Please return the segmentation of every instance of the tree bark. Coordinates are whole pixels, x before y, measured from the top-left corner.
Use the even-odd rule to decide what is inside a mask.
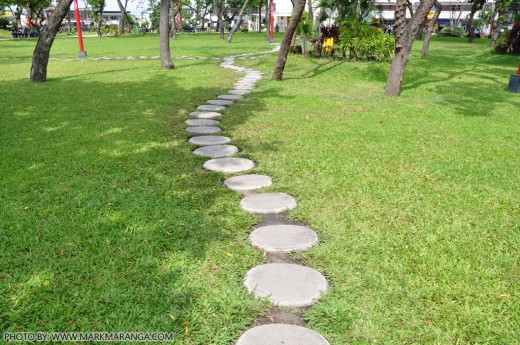
[[[397,0],[396,4],[395,17],[396,39],[395,54],[391,65],[386,87],[386,95],[391,96],[399,96],[401,90],[403,77],[409,57],[414,38],[421,27],[424,19],[432,7],[435,0],[422,0],[419,6],[409,22],[406,24],[406,14],[407,0]]]
[[[50,51],[54,40],[64,18],[67,15],[73,0],[62,0],[57,5],[54,13],[49,19],[46,26],[42,28],[33,54],[31,71],[30,74],[30,80],[33,82],[46,82],[47,68]]]
[[[258,12],[259,10],[258,17],[258,24],[257,31],[260,32],[261,32],[261,21],[262,15],[261,17],[262,6],[263,8],[262,4],[262,0],[261,2],[260,0],[259,5]]]
[[[232,39],[233,36],[235,32],[239,27],[241,23],[243,15],[247,6],[249,2],[249,0],[245,0],[243,5],[239,13],[237,21],[232,29],[229,33],[227,40],[227,43],[231,43]]]
[[[422,49],[422,56],[427,56],[429,52],[429,46],[431,35],[431,34],[440,14],[442,10],[442,7],[440,3],[436,0],[434,4],[434,5],[436,9],[435,13],[428,26]]]
[[[305,8],[306,0],[297,0],[293,12],[293,14],[284,34],[281,44],[280,49],[273,73],[272,80],[282,80],[283,73],[284,69],[287,59],[289,47],[292,38],[295,32],[297,26],[302,16],[304,8]]]
[[[118,24],[118,32],[121,33],[124,31],[124,24],[126,16],[126,12],[125,8],[122,3],[121,0],[117,0],[117,3],[119,7],[121,15],[121,18]]]
[[[163,69],[173,69],[174,65],[171,56],[169,41],[169,30],[168,26],[169,24],[170,0],[161,0],[160,17],[160,47],[161,65]]]
[[[474,41],[475,37],[475,29],[473,25],[473,21],[475,13],[483,8],[484,2],[485,1],[479,0],[473,0],[471,11],[468,20],[467,24],[468,36],[468,42],[471,43]]]
[[[223,17],[222,11],[223,13],[224,5],[224,0],[221,0],[220,7],[219,4],[219,0],[213,0],[214,6],[216,12],[217,18],[217,30],[219,31],[221,40],[222,39],[224,39],[224,29],[222,15]]]
[[[177,25],[176,18],[177,16],[180,12],[181,4],[181,0],[178,0],[177,4],[175,4],[174,0],[172,0],[170,4],[171,8],[170,9],[170,19],[172,27],[171,26],[170,32],[170,36],[175,40],[177,36]]]
[[[266,24],[266,38],[269,42],[270,36],[269,32],[270,24],[271,11],[270,8],[270,1],[272,0],[266,0],[265,4],[266,8],[265,18]]]

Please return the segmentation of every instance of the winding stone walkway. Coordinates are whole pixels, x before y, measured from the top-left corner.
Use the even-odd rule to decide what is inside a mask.
[[[255,193],[259,189],[272,185],[272,180],[269,176],[254,174],[230,176],[224,182],[225,187],[245,194],[239,205],[246,211],[268,217],[276,216],[277,223],[259,227],[249,235],[252,245],[274,255],[278,255],[276,261],[251,268],[244,278],[244,286],[258,298],[267,298],[276,306],[287,306],[293,308],[306,307],[318,301],[323,293],[328,292],[328,284],[324,276],[314,269],[290,262],[286,257],[289,252],[306,250],[318,244],[318,236],[313,230],[305,226],[290,224],[283,212],[297,207],[297,201],[290,195],[283,193]],[[254,169],[255,163],[249,159],[231,157],[239,152],[239,148],[228,144],[232,138],[214,135],[196,135],[218,133],[220,122],[212,119],[221,117],[225,108],[242,99],[255,88],[256,84],[263,77],[261,72],[234,65],[235,59],[252,58],[258,54],[241,54],[224,58],[220,66],[246,75],[234,84],[232,89],[197,107],[197,110],[189,114],[196,119],[186,120],[187,132],[197,136],[189,138],[189,143],[199,146],[192,154],[212,158],[203,164],[204,169],[226,173],[240,173]],[[247,331],[238,339],[236,345],[329,345],[326,339],[319,334],[304,327],[282,323],[255,326]]]

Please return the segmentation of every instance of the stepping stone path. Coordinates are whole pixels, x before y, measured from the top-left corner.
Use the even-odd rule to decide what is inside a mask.
[[[233,104],[233,101],[227,100],[223,100],[219,99],[221,100],[208,100],[207,103],[213,105],[219,105],[223,106]]]
[[[268,298],[273,304],[278,306],[301,307],[309,306],[320,298],[320,294],[328,290],[328,286],[324,277],[317,271],[311,268],[295,264],[279,263],[271,263],[255,267],[248,272],[245,279],[245,285],[249,291],[259,298]]]
[[[186,128],[186,131],[191,133],[200,134],[211,134],[220,132],[221,130],[220,128],[212,126],[193,126],[195,127],[190,127]]]
[[[224,110],[225,108],[225,106],[217,105],[212,105],[204,104],[206,105],[201,105],[197,107],[198,110],[207,111],[215,111],[215,112]]]
[[[284,324],[270,324],[256,327],[249,330],[239,338],[235,345],[277,345],[281,344],[286,345],[329,345],[328,341],[321,335],[309,329],[300,326]]]
[[[186,120],[185,123],[190,126],[213,126],[218,125],[221,123],[220,122],[216,120],[204,119],[188,119],[190,120]]]
[[[279,213],[288,210],[296,208],[297,204],[294,198],[284,193],[266,193],[262,194],[257,194],[251,195],[246,197],[241,201],[240,206],[247,211],[253,213],[260,214],[264,214]]]
[[[218,97],[219,99],[230,100],[234,100],[243,99],[243,96],[239,95],[219,95]]]
[[[243,158],[216,158],[208,161],[204,163],[203,167],[208,170],[229,173],[233,173],[247,171],[252,169],[255,165],[251,160]]]
[[[230,145],[211,145],[209,146],[205,146],[197,149],[193,151],[194,155],[207,157],[216,158],[228,157],[233,155],[239,152],[239,150],[236,146]]]
[[[253,245],[269,252],[287,253],[293,251],[306,250],[317,244],[318,240],[316,233],[307,227],[297,225],[283,224],[275,225],[259,227],[251,233],[250,238]]]
[[[260,188],[269,186],[273,183],[270,177],[263,175],[252,174],[250,175],[245,175],[237,176],[229,178],[224,181],[224,185],[228,188],[237,191],[250,191],[260,189]]]
[[[197,137],[193,137],[188,141],[191,143],[199,146],[216,145],[222,145],[227,143],[231,141],[231,139],[227,137],[223,136],[195,136]]]
[[[276,306],[285,306],[296,308],[308,306],[318,301],[323,293],[328,292],[328,283],[321,273],[311,268],[287,262],[284,255],[289,252],[306,250],[318,244],[318,237],[312,229],[304,226],[283,223],[283,213],[279,224],[259,227],[249,235],[252,245],[267,252],[283,256],[275,262],[254,267],[247,272],[244,282],[245,287],[258,298],[267,298]],[[209,134],[217,133],[221,128],[215,127],[221,123],[212,119],[222,117],[221,111],[243,98],[255,88],[257,81],[262,80],[262,72],[234,65],[235,59],[249,58],[256,53],[229,56],[221,63],[221,67],[246,74],[234,84],[232,89],[212,100],[207,101],[188,115],[196,119],[186,120],[188,133]],[[273,185],[270,176],[255,174],[247,174],[229,177],[223,182],[226,187],[235,191],[251,194],[243,197],[239,205],[248,212],[264,215],[281,213],[297,207],[297,201],[286,193],[254,193],[259,189]],[[238,147],[227,144],[232,140],[226,136],[208,135],[201,135],[189,138],[189,142],[200,147],[192,151],[194,155],[213,158],[203,164],[203,169],[225,173],[239,173],[251,170],[256,166],[250,159],[229,157],[240,152]],[[307,328],[288,324],[275,323],[254,327],[248,330],[237,340],[236,345],[329,345],[326,339],[319,334]]]
[[[222,114],[217,112],[205,111],[197,111],[195,112],[191,112],[189,115],[196,118],[201,119],[211,119],[216,117],[220,117]]]

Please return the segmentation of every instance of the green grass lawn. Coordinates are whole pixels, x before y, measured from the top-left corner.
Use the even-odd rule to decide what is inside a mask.
[[[291,215],[318,230],[321,246],[300,256],[308,265],[324,272],[332,286],[331,293],[305,314],[310,326],[324,335],[334,344],[518,344],[520,308],[518,302],[518,258],[520,219],[520,95],[506,92],[509,75],[516,72],[519,57],[490,55],[486,40],[470,46],[459,39],[433,39],[430,58],[420,59],[420,44],[416,45],[405,77],[402,97],[385,98],[384,89],[388,65],[375,63],[345,63],[290,56],[283,82],[264,82],[252,98],[232,108],[226,127],[246,153],[260,164],[260,171],[274,177],[272,190],[288,192],[298,199],[299,206]],[[271,56],[240,63],[271,73],[274,60]]]
[[[433,39],[429,58],[420,59],[418,44],[410,60],[401,98],[383,96],[388,63],[349,63],[290,56],[283,82],[268,81],[276,56],[270,55],[236,62],[266,72],[256,91],[229,109],[222,121],[225,131],[243,151],[241,155],[260,162],[257,171],[273,176],[273,190],[291,193],[300,203],[291,216],[313,226],[320,238],[320,246],[298,257],[327,276],[332,288],[322,301],[304,313],[310,327],[324,334],[332,344],[517,344],[520,327],[518,297],[519,198],[520,94],[506,93],[509,75],[516,72],[519,57],[491,55],[484,39],[472,46],[455,39]],[[259,34],[237,34],[232,45],[226,45],[213,34],[182,35],[171,44],[176,70],[162,71],[158,60],[50,61],[47,83],[31,84],[28,80],[34,40],[0,41],[0,140],[2,147],[0,169],[0,329],[8,331],[174,331],[178,344],[228,344],[269,307],[248,295],[241,282],[248,269],[266,260],[248,244],[247,235],[256,218],[239,209],[240,196],[221,187],[222,175],[201,170],[203,159],[192,156],[183,122],[194,107],[228,89],[238,75],[218,67],[220,61],[175,59],[184,56],[220,57],[232,54],[272,49]],[[128,35],[120,37],[85,38],[85,47],[90,57],[158,56],[158,35]],[[50,57],[76,58],[76,39],[58,38]]]
[[[177,60],[175,71],[161,71],[159,60],[88,61],[50,61],[47,83],[35,84],[29,82],[30,59],[0,61],[1,138],[0,187],[0,328],[4,331],[155,331],[174,332],[179,344],[227,344],[238,337],[266,306],[248,295],[241,282],[245,271],[265,259],[247,243],[247,231],[255,219],[239,209],[239,195],[221,187],[221,175],[204,172],[201,168],[204,159],[192,156],[183,122],[195,106],[218,95],[235,81],[236,75],[217,66],[221,61],[201,60]],[[93,38],[84,42],[90,56],[158,55],[157,35],[144,37]],[[243,50],[268,50],[270,46],[262,41],[248,42],[237,36],[237,45],[228,46],[213,35],[191,37],[183,35],[172,45],[182,47],[174,54],[210,56],[220,46],[220,56]],[[31,57],[33,41],[0,41],[0,57]],[[76,57],[77,40],[57,38],[51,57]]]

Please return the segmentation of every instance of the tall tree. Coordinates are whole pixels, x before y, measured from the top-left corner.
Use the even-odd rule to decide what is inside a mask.
[[[160,35],[160,49],[161,65],[163,69],[173,69],[174,66],[171,55],[169,41],[169,13],[171,0],[161,0],[160,17],[160,29],[159,27]]]
[[[53,14],[48,20],[46,25],[41,29],[35,49],[33,53],[32,64],[30,75],[30,80],[33,82],[42,82],[46,81],[48,61],[51,47],[58,31],[65,16],[68,12],[73,0],[60,0],[58,3]]]
[[[213,0],[214,4],[214,10],[217,17],[217,30],[219,31],[221,40],[222,39],[224,39],[224,31],[223,18],[223,14],[224,4],[225,0],[217,0]]]
[[[119,21],[118,26],[118,31],[119,33],[123,33],[124,31],[124,25],[126,20],[127,14],[126,10],[127,6],[129,0],[124,0],[124,6],[121,0],[117,0],[117,3],[120,10],[121,18]]]
[[[431,20],[428,25],[426,35],[423,43],[422,52],[422,56],[427,56],[429,52],[429,46],[431,35],[432,32],[434,27],[438,20],[438,18],[442,10],[442,5],[436,0],[434,3],[435,9],[436,9],[434,14]]]
[[[241,9],[239,13],[238,18],[234,26],[231,31],[230,31],[227,39],[227,43],[231,43],[232,39],[233,36],[235,32],[239,27],[242,21],[242,18],[246,8],[247,8],[249,1],[250,0],[245,0]]]
[[[472,3],[471,11],[469,17],[468,16],[467,26],[468,36],[469,34],[468,42],[471,43],[474,41],[476,35],[475,34],[475,28],[473,24],[474,16],[476,12],[482,10],[483,7],[486,2],[486,0],[470,0],[468,1]]]
[[[280,49],[275,66],[272,78],[272,80],[282,80],[284,70],[287,59],[290,43],[295,32],[297,26],[302,16],[304,8],[305,8],[306,0],[296,0],[295,6],[293,12],[293,14],[284,34],[280,47]]]
[[[96,31],[99,37],[100,35],[101,37],[101,29],[103,18],[103,14],[106,3],[106,0],[88,0],[88,4],[90,5],[92,10],[91,11],[90,15],[92,20],[93,20]]]
[[[397,0],[395,14],[395,27],[396,35],[395,52],[389,73],[386,88],[386,95],[391,96],[399,96],[401,90],[403,78],[413,42],[418,30],[422,27],[424,20],[431,9],[435,0],[422,0],[414,14],[408,23],[406,21],[406,16],[407,0]]]

